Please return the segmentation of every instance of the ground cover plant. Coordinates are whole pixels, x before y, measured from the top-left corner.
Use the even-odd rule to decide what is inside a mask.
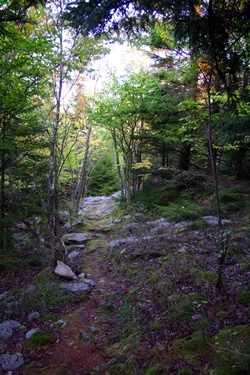
[[[216,375],[231,374],[247,375],[250,369],[249,326],[249,250],[250,246],[249,207],[248,203],[249,187],[244,183],[237,187],[230,187],[224,182],[221,187],[222,207],[225,201],[226,227],[231,232],[227,256],[223,267],[224,289],[219,291],[216,287],[218,267],[218,231],[216,226],[208,225],[203,219],[203,215],[214,214],[213,196],[206,192],[183,190],[178,199],[163,206],[149,208],[141,203],[118,206],[117,210],[102,218],[98,214],[101,205],[93,205],[91,215],[75,228],[81,233],[85,228],[93,238],[83,251],[84,257],[83,271],[96,281],[97,285],[89,295],[73,294],[59,288],[61,280],[45,267],[45,260],[36,266],[28,260],[21,273],[17,266],[8,274],[3,272],[1,279],[1,293],[8,290],[8,298],[2,300],[0,312],[2,321],[8,318],[20,321],[29,329],[33,325],[25,320],[29,313],[36,311],[41,315],[35,323],[45,334],[39,334],[26,343],[23,337],[25,329],[19,330],[16,338],[8,345],[10,352],[20,347],[26,355],[26,365],[17,370],[15,374],[22,375],[39,372],[43,374],[121,374],[206,374],[210,372]],[[110,242],[127,236],[139,238],[139,242],[108,247]],[[191,207],[194,200],[195,215],[182,216],[183,207]],[[228,205],[235,200],[244,200],[245,204],[231,210]],[[156,227],[151,223],[165,219],[170,224]],[[66,328],[59,329],[56,323],[61,318],[67,323]],[[209,207],[205,202],[205,198],[209,199]],[[114,225],[105,230],[110,223]]]

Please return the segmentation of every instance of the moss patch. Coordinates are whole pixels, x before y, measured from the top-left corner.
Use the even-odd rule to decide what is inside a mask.
[[[54,335],[42,332],[35,332],[27,341],[25,344],[25,346],[29,348],[32,347],[37,347],[46,345],[54,343],[56,340],[55,336]]]
[[[250,291],[248,292],[243,292],[237,297],[237,301],[238,303],[247,307],[250,306]]]
[[[192,293],[188,295],[174,294],[168,297],[168,301],[169,301],[171,305],[167,312],[167,317],[170,322],[174,322],[177,320],[183,320],[186,322],[184,323],[189,323],[193,314],[195,313],[195,309],[197,304],[201,299],[201,298],[198,294]]]
[[[215,375],[237,375],[246,374],[250,373],[250,339],[249,341],[250,333],[250,326],[239,325],[232,328],[230,327],[226,328],[222,330],[215,336],[214,340],[216,351],[216,358],[218,363],[215,369]]]
[[[49,282],[54,282],[58,280],[58,276],[57,276],[52,272],[51,268],[47,267],[48,268],[43,269],[36,277],[34,281],[35,281],[36,284],[45,284]]]

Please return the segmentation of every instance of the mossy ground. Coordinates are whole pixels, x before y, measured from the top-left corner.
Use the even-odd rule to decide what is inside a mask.
[[[202,220],[202,214],[216,214],[211,206],[207,207],[202,204],[203,199],[211,197],[211,191],[209,196],[203,193],[195,200],[199,208],[194,206],[194,215],[189,209],[185,220],[195,220],[196,224],[189,227],[183,231],[163,232],[149,239],[141,239],[146,234],[144,223],[159,217],[159,210],[151,211],[140,205],[125,207],[115,213],[120,222],[109,231],[92,231],[110,223],[108,216],[101,220],[93,211],[93,219],[83,231],[87,228],[90,235],[94,235],[84,251],[84,271],[98,283],[86,300],[79,299],[74,302],[57,292],[55,288],[46,288],[47,272],[35,277],[38,297],[45,294],[46,308],[42,315],[44,322],[46,314],[57,314],[64,318],[67,324],[63,331],[55,332],[58,342],[51,347],[50,364],[37,355],[35,363],[30,367],[22,370],[22,375],[35,374],[38,366],[43,367],[45,375],[82,374],[151,375],[162,374],[185,375],[194,374],[205,375],[209,373],[217,375],[246,375],[249,368],[249,343],[246,338],[249,333],[249,291],[246,287],[249,262],[250,231],[246,219],[250,215],[246,204],[241,211],[233,211],[231,215],[227,207],[227,218],[231,219],[230,229],[231,235],[227,256],[223,271],[224,289],[220,291],[216,290],[218,243],[218,232],[216,227],[209,227]],[[107,246],[111,240],[124,237],[124,226],[135,222],[139,225],[132,234],[141,238],[139,243],[111,249]],[[167,219],[170,206],[174,221],[183,219],[183,207],[191,206],[194,197],[182,191],[174,209],[169,203],[161,213]],[[100,330],[97,334],[88,336],[86,340],[82,340],[79,334],[90,326],[95,326]],[[32,309],[36,309],[37,305],[32,301]],[[183,205],[184,196],[189,205]],[[54,280],[49,281],[53,286]]]

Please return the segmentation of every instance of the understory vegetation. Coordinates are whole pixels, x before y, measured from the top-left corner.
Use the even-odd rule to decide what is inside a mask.
[[[228,250],[223,268],[224,287],[222,291],[216,288],[218,268],[218,234],[217,225],[208,225],[204,217],[216,217],[216,206],[208,177],[198,175],[196,184],[180,189],[173,194],[175,180],[159,180],[155,177],[147,182],[135,202],[128,205],[121,200],[119,206],[104,221],[117,221],[115,227],[90,243],[83,251],[85,259],[82,271],[91,275],[97,282],[104,277],[105,283],[88,295],[80,293],[75,294],[59,288],[60,280],[47,266],[43,253],[38,253],[34,264],[32,251],[26,253],[26,258],[22,260],[22,273],[19,269],[18,252],[11,268],[7,267],[1,279],[1,291],[8,290],[8,298],[1,306],[1,320],[7,319],[24,320],[28,313],[35,311],[40,313],[39,325],[49,336],[38,333],[26,343],[26,351],[40,346],[45,353],[61,334],[53,323],[62,318],[81,332],[81,325],[76,317],[81,310],[90,308],[91,300],[95,301],[96,326],[99,333],[85,335],[78,342],[96,340],[98,349],[105,353],[108,362],[98,364],[88,373],[123,374],[185,374],[246,375],[250,372],[249,321],[250,292],[249,285],[250,261],[249,257],[250,233],[249,219],[250,215],[249,197],[250,191],[248,184],[236,182],[223,176],[220,180],[220,200],[225,230],[230,231]],[[107,242],[128,236],[139,238],[139,243],[108,249]],[[172,227],[159,226],[155,232],[144,229],[159,218],[167,220]],[[86,219],[74,229],[80,233],[84,230],[91,233],[92,227],[91,220]],[[194,172],[188,177],[194,182]]]

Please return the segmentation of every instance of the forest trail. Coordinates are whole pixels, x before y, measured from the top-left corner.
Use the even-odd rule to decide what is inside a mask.
[[[86,300],[77,306],[76,310],[60,317],[67,322],[66,327],[61,331],[56,343],[44,348],[35,349],[33,352],[29,353],[30,361],[27,365],[20,370],[20,375],[29,375],[33,374],[48,375],[79,375],[102,374],[105,368],[107,368],[109,360],[101,346],[103,338],[115,328],[101,323],[101,315],[107,294],[117,293],[117,290],[122,293],[122,287],[118,280],[113,277],[112,264],[107,260],[108,243],[110,236],[109,231],[112,225],[108,222],[106,217],[117,206],[113,197],[89,197],[82,203],[80,214],[84,215],[87,220],[88,231],[91,233],[91,239],[84,252],[84,270],[90,278],[96,282],[96,288],[95,286]]]
[[[249,228],[246,224],[246,212],[242,211],[225,221],[225,229],[234,231],[235,238],[231,242],[224,269],[224,280],[226,288],[219,293],[216,287],[218,265],[217,256],[217,218],[213,216],[206,216],[197,221],[181,221],[171,222],[164,218],[138,209],[122,212],[120,206],[116,211],[117,201],[110,197],[88,197],[79,207],[84,223],[74,229],[86,233],[90,239],[83,251],[83,271],[97,284],[89,293],[75,303],[60,309],[60,317],[68,324],[63,328],[56,328],[53,332],[58,340],[54,343],[43,347],[27,349],[21,348],[26,364],[18,369],[13,375],[102,375],[190,374],[205,375],[232,360],[227,338],[233,327],[238,330],[232,345],[241,355],[249,355],[248,347],[250,330],[249,321],[249,290],[249,253],[250,243]],[[241,362],[235,357],[232,369]],[[217,337],[227,340],[218,342]],[[245,369],[244,362],[240,371]]]

